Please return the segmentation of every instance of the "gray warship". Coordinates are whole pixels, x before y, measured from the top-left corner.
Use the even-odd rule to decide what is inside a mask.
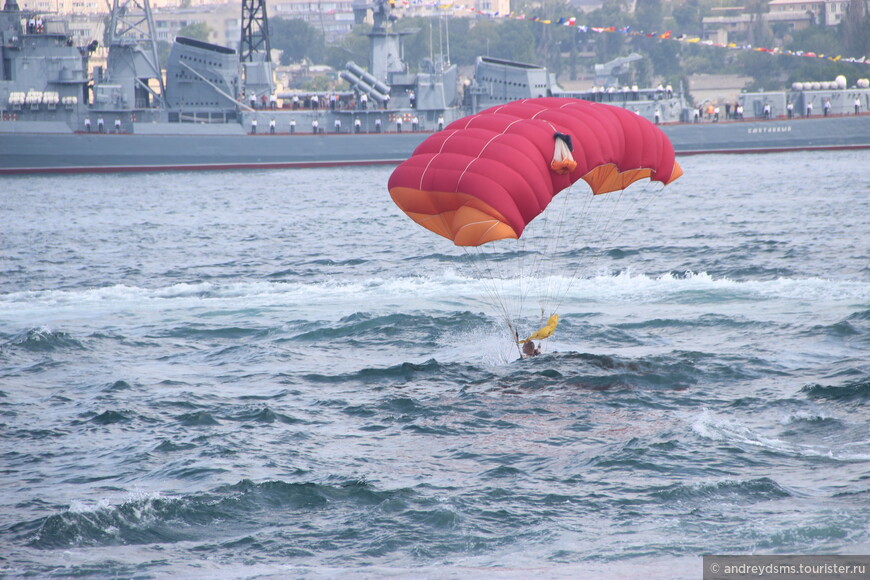
[[[279,108],[272,79],[265,0],[242,0],[242,42],[239,51],[189,38],[176,37],[163,73],[158,59],[148,1],[113,0],[107,64],[89,74],[89,57],[97,45],[76,46],[63,17],[20,10],[15,0],[6,0],[0,23],[0,174],[185,170],[392,164],[406,159],[424,138],[460,117],[513,100],[544,96],[572,97],[622,106],[660,124],[679,154],[768,152],[801,149],[870,148],[870,88],[839,83],[793,87],[791,91],[741,94],[742,115],[709,116],[688,104],[681,89],[618,87],[618,76],[636,55],[596,66],[596,90],[577,92],[563,91],[545,67],[479,56],[471,82],[461,83],[456,66],[442,57],[426,60],[411,74],[401,58],[403,32],[395,31],[388,0],[354,4],[358,18],[371,17],[369,71],[350,61],[340,75],[352,87],[348,92],[282,96]]]

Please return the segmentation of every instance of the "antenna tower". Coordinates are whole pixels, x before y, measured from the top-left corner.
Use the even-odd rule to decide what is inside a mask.
[[[159,63],[154,24],[149,0],[113,0],[111,15],[109,42],[110,48],[114,47],[132,49],[138,45],[142,48],[138,52],[141,57],[136,64],[136,70],[137,82],[162,103],[162,97],[165,93],[165,87]],[[159,85],[159,93],[154,92],[143,79],[155,79]]]
[[[243,0],[241,20],[242,24],[242,33],[240,55],[242,62],[254,62],[258,60],[271,61],[268,20],[265,0]],[[255,58],[258,53],[263,55],[261,59]]]

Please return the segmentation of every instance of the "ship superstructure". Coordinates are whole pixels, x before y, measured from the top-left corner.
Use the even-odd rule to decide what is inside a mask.
[[[20,117],[39,122],[67,121],[88,102],[87,53],[96,46],[74,47],[67,29],[67,22],[63,19],[20,10],[15,0],[7,0],[4,10],[0,14],[0,104],[4,119],[9,120]]]

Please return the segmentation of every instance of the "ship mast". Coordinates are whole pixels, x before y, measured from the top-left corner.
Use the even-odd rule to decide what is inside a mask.
[[[159,106],[164,107],[163,96],[165,92],[165,86],[159,63],[154,23],[149,0],[113,0],[111,15],[109,46],[109,76],[124,77],[131,75],[135,80],[137,96],[127,105],[137,108],[148,105],[142,103],[144,93],[150,94]],[[150,85],[151,80],[155,81],[159,88],[156,92]],[[121,79],[113,77],[113,82]]]
[[[258,58],[258,53],[262,52],[262,59],[271,63],[268,20],[265,0],[242,0],[242,32],[240,54],[241,62],[253,62]]]
[[[387,0],[358,0],[353,3],[353,8],[357,22],[363,22],[370,9],[372,18],[372,30],[368,34],[370,41],[370,56],[369,60],[370,72],[378,81],[390,84],[390,76],[394,73],[406,73],[401,40],[403,36],[415,34],[419,29],[400,31],[393,31],[392,23],[398,18],[391,13],[391,2]]]
[[[271,56],[266,0],[242,0],[240,58],[244,80],[244,85],[249,94],[254,93],[258,99],[263,95],[270,95],[274,90],[272,75]]]

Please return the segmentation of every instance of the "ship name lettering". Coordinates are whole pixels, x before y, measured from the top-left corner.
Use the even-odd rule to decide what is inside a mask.
[[[748,128],[747,130],[749,134],[766,133],[774,133],[791,132],[792,129],[791,126],[787,126],[783,127],[766,127]]]

